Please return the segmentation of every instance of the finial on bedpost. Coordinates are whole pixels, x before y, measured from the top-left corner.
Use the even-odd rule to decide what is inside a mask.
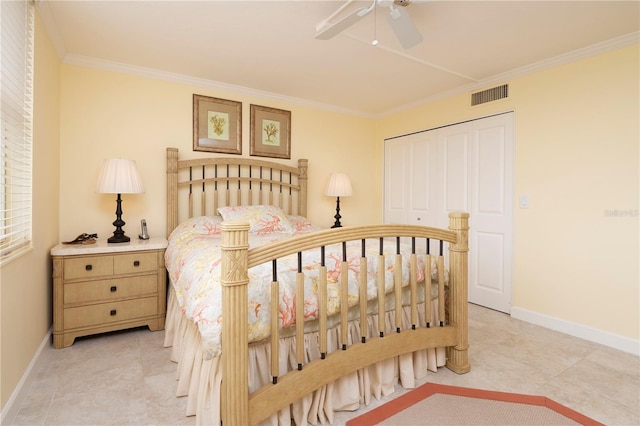
[[[167,208],[166,231],[166,237],[168,238],[170,234],[178,225],[178,210],[177,195],[178,185],[177,181],[178,177],[178,149],[170,147],[166,149],[166,155],[167,163],[166,167],[167,179]]]
[[[463,374],[471,370],[468,359],[468,250],[469,214],[462,212],[449,213],[449,229],[457,233],[457,243],[449,245],[450,259],[450,280],[449,284],[450,292],[450,324],[457,326],[457,345],[448,348],[449,354],[446,367],[459,374]]]
[[[298,215],[306,217],[307,215],[307,198],[308,160],[306,159],[298,159],[298,165],[300,172],[300,174],[298,178],[298,182],[300,187],[298,205]]]
[[[248,288],[249,278],[247,273],[248,257],[248,238],[249,224],[242,222],[222,222],[221,227],[222,234],[221,247],[222,260],[221,269],[222,301],[222,366],[223,376],[221,388],[221,419],[225,425],[249,425],[248,390],[248,326],[247,322],[248,308]]]

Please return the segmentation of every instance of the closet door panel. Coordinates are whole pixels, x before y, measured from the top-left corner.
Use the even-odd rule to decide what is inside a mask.
[[[437,202],[437,193],[435,189],[435,181],[437,177],[437,156],[436,158],[437,149],[435,135],[430,135],[425,133],[410,136],[410,155],[408,161],[410,165],[407,180],[411,193],[409,204],[409,209],[407,223],[419,225],[434,226],[437,216],[436,204]]]
[[[468,164],[470,144],[470,126],[465,123],[440,129],[440,164],[442,169],[440,182],[439,209],[439,226],[446,227],[448,223],[448,213],[456,211],[469,211],[468,203],[469,195],[469,181]]]
[[[477,255],[477,260],[475,266],[472,270],[475,286],[483,291],[494,293],[498,295],[504,293],[505,289],[504,262],[504,249],[505,247],[503,235],[496,233],[480,232],[476,232],[472,246]]]
[[[474,201],[477,211],[487,215],[504,215],[505,203],[504,199],[505,191],[505,177],[504,162],[505,144],[503,130],[494,128],[492,129],[477,131],[476,137],[478,142],[476,148],[476,168]]]
[[[509,313],[511,304],[513,233],[513,112],[430,130],[385,141],[385,223],[407,223],[447,228],[448,224],[448,213],[456,211],[470,212],[469,255],[469,301],[501,311]],[[438,253],[439,247],[432,240],[431,253]],[[443,255],[448,258],[448,250]]]
[[[470,169],[472,186],[470,192],[472,196],[469,209],[473,222],[470,234],[470,249],[477,254],[470,258],[469,271],[469,301],[504,312],[510,313],[512,278],[512,256],[513,176],[513,124],[512,113],[479,120],[473,123]]]
[[[408,200],[410,196],[409,189],[407,185],[408,166],[407,161],[409,157],[409,146],[408,141],[404,138],[398,138],[390,141],[385,141],[385,184],[384,201],[385,205],[384,214],[384,219],[385,223],[397,224],[406,222],[409,208]]]
[[[435,136],[422,133],[385,140],[385,162],[384,223],[412,224],[434,226],[437,215],[436,204],[437,192],[435,182],[437,178],[437,149]]]

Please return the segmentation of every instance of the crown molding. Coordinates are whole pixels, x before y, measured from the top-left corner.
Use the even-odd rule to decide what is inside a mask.
[[[237,94],[307,107],[366,118],[373,118],[373,116],[364,112],[314,101],[246,87],[197,77],[118,62],[80,55],[66,54],[62,62],[66,64],[98,69],[155,79],[176,83],[201,87]]]
[[[412,103],[401,106],[380,114],[376,114],[374,118],[379,119],[415,108],[427,105],[434,102],[454,96],[487,88],[493,85],[503,84],[512,79],[528,75],[558,66],[566,64],[597,55],[635,45],[640,44],[640,31],[636,31],[628,34],[550,58],[481,80],[449,90],[441,92],[437,94]]]
[[[640,30],[632,33],[579,49],[481,80],[475,81],[463,86],[441,92],[435,95],[377,114],[372,114],[338,106],[246,87],[155,69],[79,55],[71,54],[64,54],[62,63],[111,71],[183,84],[207,88],[237,94],[323,110],[370,119],[379,119],[441,100],[450,97],[489,87],[496,84],[503,84],[512,79],[615,50],[639,44],[640,40]],[[47,3],[42,1],[41,6]]]

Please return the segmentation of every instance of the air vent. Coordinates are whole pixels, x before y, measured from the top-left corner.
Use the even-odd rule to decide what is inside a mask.
[[[508,97],[508,84],[503,85],[499,86],[471,94],[471,106],[482,104],[493,101],[506,98]]]

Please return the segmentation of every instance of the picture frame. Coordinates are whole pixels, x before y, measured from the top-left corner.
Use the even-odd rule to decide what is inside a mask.
[[[218,153],[235,154],[242,154],[242,102],[194,94],[193,99],[193,150]]]
[[[250,155],[254,156],[287,159],[291,159],[291,111],[250,104]]]

